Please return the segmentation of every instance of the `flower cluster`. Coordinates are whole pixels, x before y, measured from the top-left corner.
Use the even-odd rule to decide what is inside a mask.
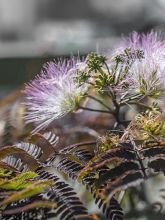
[[[147,111],[142,114],[137,114],[135,118],[129,125],[127,128],[127,131],[132,138],[136,140],[147,140],[145,141],[153,140],[157,138],[164,138],[165,136],[165,119],[164,115],[157,110],[153,110],[151,111]]]
[[[26,101],[25,103],[27,108],[27,112],[25,116],[26,123],[34,122],[37,126],[33,132],[37,132],[42,129],[46,128],[50,123],[56,119],[64,116],[68,113],[76,110],[82,97],[86,93],[87,88],[84,84],[80,86],[77,84],[75,79],[77,75],[77,68],[83,64],[79,59],[70,59],[72,60],[67,60],[55,62],[50,62],[45,65],[40,75],[37,76],[34,80],[27,84],[25,89]]]
[[[143,51],[144,55],[143,59],[136,59],[131,66],[127,78],[129,82],[129,90],[136,93],[140,93],[145,96],[150,96],[154,98],[162,97],[165,93],[165,40],[163,40],[161,36],[157,33],[153,31],[149,33],[145,35],[146,34],[139,34],[135,32],[131,34],[129,38],[128,38],[123,41],[122,42],[120,47],[116,49],[115,54],[117,54],[123,52],[126,48],[130,48],[133,50],[138,50]]]
[[[116,47],[113,53],[111,53],[111,59],[106,56],[93,53],[89,54],[86,60],[82,62],[78,59],[74,59],[47,63],[41,73],[25,87],[27,113],[25,117],[27,123],[35,123],[37,128],[32,132],[37,132],[42,129],[44,129],[53,121],[64,116],[70,112],[77,110],[82,99],[83,98],[91,96],[90,92],[96,96],[98,94],[102,96],[105,95],[111,98],[110,104],[113,106],[109,106],[103,101],[98,100],[97,97],[92,97],[96,101],[102,104],[104,108],[115,116],[119,123],[119,116],[116,116],[119,112],[119,108],[125,103],[130,104],[132,100],[141,104],[139,100],[141,100],[146,97],[151,97],[155,99],[161,99],[165,94],[165,40],[155,32],[152,31],[148,34],[139,34],[135,32],[121,42],[120,46]],[[94,111],[94,109],[87,109]]]

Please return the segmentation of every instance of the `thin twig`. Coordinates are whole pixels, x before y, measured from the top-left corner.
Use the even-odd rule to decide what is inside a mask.
[[[80,109],[88,111],[97,112],[103,113],[112,114],[114,115],[114,112],[110,111],[102,110],[98,109],[94,109],[86,107],[79,106],[79,110]]]
[[[131,104],[135,104],[148,109],[151,110],[152,110],[152,107],[149,106],[144,104],[145,103],[133,102],[128,103]]]

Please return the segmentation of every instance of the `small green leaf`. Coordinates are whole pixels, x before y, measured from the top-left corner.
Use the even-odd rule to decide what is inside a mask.
[[[0,201],[0,206],[7,205],[13,202],[18,201],[23,199],[32,197],[33,196],[41,193],[47,188],[51,186],[53,182],[50,180],[43,180],[41,181],[42,180],[38,181],[22,190],[15,193],[6,198],[1,202]]]

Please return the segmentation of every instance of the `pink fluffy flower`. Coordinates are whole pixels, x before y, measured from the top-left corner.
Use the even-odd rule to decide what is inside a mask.
[[[132,33],[128,38],[121,42],[121,44],[116,50],[114,55],[122,53],[126,48],[130,48],[134,50],[140,50],[144,52],[144,58],[139,60],[140,59],[136,59],[131,66],[129,72],[126,77],[126,79],[129,83],[129,91],[137,93],[140,93],[145,96],[150,96],[156,98],[160,97],[165,95],[165,40],[158,33],[151,31],[150,33],[146,34],[139,34],[135,32]]]
[[[80,60],[73,59],[71,60],[67,60],[55,62],[50,62],[44,65],[44,69],[42,71],[40,75],[36,76],[36,78],[28,84],[26,85],[25,90],[26,99],[25,103],[27,108],[27,112],[25,116],[26,123],[35,123],[36,127],[33,133],[40,131],[41,129],[45,129],[48,125],[56,119],[60,118],[64,116],[68,113],[72,111],[76,110],[80,100],[85,93],[87,89],[85,85],[80,86],[76,83],[77,69],[81,64]]]

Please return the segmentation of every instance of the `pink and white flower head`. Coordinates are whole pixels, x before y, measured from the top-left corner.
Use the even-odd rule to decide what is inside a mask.
[[[119,54],[123,52],[126,48],[130,48],[134,50],[140,50],[144,52],[144,58],[139,60],[140,59],[136,59],[133,63],[130,69],[129,73],[126,78],[128,81],[130,85],[129,87],[130,91],[143,93],[144,97],[146,95],[151,96],[157,98],[165,95],[165,41],[160,34],[152,31],[150,33],[146,34],[138,34],[137,32],[133,32],[130,36],[130,37],[121,42],[121,45],[117,49],[114,54]]]
[[[68,113],[76,110],[78,104],[88,88],[84,85],[79,86],[75,79],[77,75],[78,69],[77,69],[79,65],[84,65],[77,59],[70,59],[72,60],[67,60],[55,62],[50,62],[45,64],[43,69],[40,75],[36,76],[36,78],[28,84],[26,85],[25,89],[26,101],[25,103],[27,108],[27,112],[25,116],[26,123],[34,123],[36,126],[35,130],[33,130],[33,134],[45,128],[52,122],[56,119],[60,118],[64,116]]]

